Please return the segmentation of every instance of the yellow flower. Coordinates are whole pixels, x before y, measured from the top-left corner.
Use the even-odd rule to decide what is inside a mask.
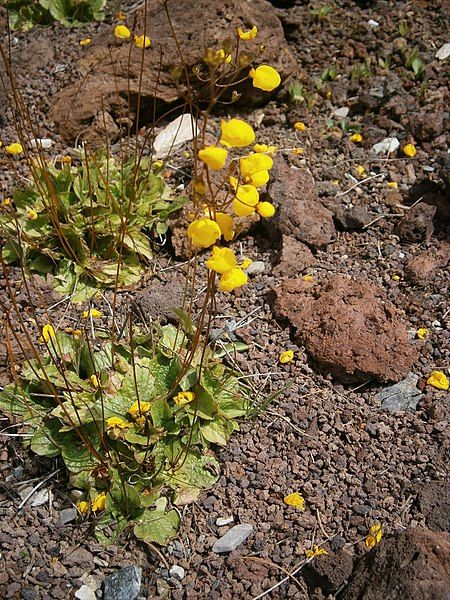
[[[86,319],[90,317],[95,318],[99,318],[103,315],[102,314],[98,309],[92,308],[93,309],[85,310],[83,313],[83,318],[87,318]]]
[[[245,177],[249,177],[258,172],[264,170],[269,171],[273,166],[273,160],[269,155],[259,153],[255,153],[240,159],[240,168],[241,174]]]
[[[277,150],[277,146],[269,146],[265,144],[255,144],[253,148],[254,151],[258,153],[266,153],[270,155],[271,155],[275,154]]]
[[[123,419],[119,417],[109,417],[107,420],[107,429],[111,429],[115,428],[122,429],[127,429],[131,427],[131,423],[130,423]]]
[[[308,559],[314,558],[318,556],[324,555],[328,555],[328,553],[325,549],[321,548],[320,549],[317,545],[313,545],[312,549],[306,551],[305,554]]]
[[[220,228],[221,232],[223,236],[226,241],[231,241],[234,236],[234,223],[233,218],[229,215],[225,213],[221,212],[215,212],[215,220],[218,224]]]
[[[256,26],[253,26],[250,30],[244,31],[241,27],[237,28],[237,33],[240,39],[245,41],[254,39],[256,37],[258,30]]]
[[[232,59],[231,54],[226,54],[224,50],[223,49],[219,49],[216,53],[221,62],[230,63]]]
[[[12,201],[11,198],[6,198],[2,201],[2,205],[5,209],[6,208],[12,205]]]
[[[222,274],[233,269],[233,268],[237,267],[237,261],[236,257],[234,253],[231,249],[224,247],[220,247],[214,246],[212,250],[212,255],[206,262],[207,267],[211,270],[217,273]]]
[[[91,509],[94,513],[99,511],[103,511],[105,507],[106,503],[106,493],[103,492],[98,495],[94,499],[92,502]]]
[[[77,509],[80,514],[83,515],[87,514],[89,510],[89,504],[88,502],[83,500],[77,503]]]
[[[293,151],[294,155],[302,155],[304,152],[303,148],[297,147],[292,149],[294,150]]]
[[[92,39],[90,38],[84,38],[79,41],[79,45],[82,47],[86,47],[87,46],[91,43]]]
[[[272,67],[268,65],[261,65],[255,69],[250,69],[249,75],[253,80],[253,86],[264,91],[272,91],[278,87],[281,82],[281,78],[278,72]]]
[[[243,262],[239,265],[241,269],[245,270],[254,262],[249,258],[244,258]]]
[[[302,276],[302,280],[307,282],[311,282],[315,280],[314,279],[313,275],[309,274]]]
[[[297,122],[295,123],[294,124],[294,129],[301,132],[306,130],[306,125],[302,122]]]
[[[223,292],[230,292],[236,288],[243,286],[248,282],[248,278],[245,272],[241,268],[237,267],[222,274],[219,283],[219,290]]]
[[[223,120],[221,122],[221,138],[220,140],[223,145],[229,147],[234,147],[239,148],[247,146],[254,142],[255,138],[255,134],[253,129],[249,124],[242,120],[234,118],[227,122]]]
[[[443,372],[439,371],[433,371],[430,375],[427,380],[427,384],[438,389],[447,391],[449,388],[449,381],[447,377]]]
[[[26,215],[28,219],[32,221],[37,220],[38,216],[38,214],[35,210],[31,209],[27,211]]]
[[[6,152],[11,155],[16,156],[22,153],[23,151],[23,146],[19,143],[16,142],[9,145],[5,147]]]
[[[366,547],[370,549],[374,547],[378,543],[382,540],[383,532],[380,524],[373,524],[369,529],[369,535],[366,537],[365,542]]]
[[[183,406],[191,402],[195,399],[195,395],[193,392],[189,391],[180,391],[173,399],[174,401],[177,406]]]
[[[428,336],[429,330],[426,328],[419,328],[416,333],[417,337],[420,339],[424,339]]]
[[[291,350],[286,350],[281,353],[279,357],[279,362],[282,364],[286,364],[292,362],[294,358],[294,352]]]
[[[124,25],[117,25],[114,30],[114,34],[117,39],[121,39],[124,40],[130,38],[131,34],[130,30]]]
[[[255,186],[251,185],[243,185],[237,187],[236,193],[236,197],[233,201],[233,209],[236,215],[243,217],[244,216],[248,216],[254,213],[259,200],[259,193]]]
[[[150,37],[142,35],[140,36],[135,36],[134,38],[134,42],[137,47],[141,49],[150,47],[151,43]]]
[[[255,144],[253,148],[254,151],[258,153],[264,153],[268,151],[269,146],[265,144]]]
[[[64,164],[69,164],[69,166],[72,162],[72,158],[70,156],[66,155],[61,157],[60,162]]]
[[[225,164],[227,159],[228,153],[226,149],[213,146],[209,146],[199,151],[198,155],[201,160],[210,168],[214,170],[219,170],[223,168]]]
[[[77,336],[75,337],[79,337],[82,335],[82,331],[78,329],[68,328],[66,328],[65,331],[67,334]]]
[[[135,401],[130,407],[127,412],[131,415],[133,419],[135,419],[149,411],[151,407],[151,403],[150,402],[140,401],[141,402]]]
[[[367,174],[366,173],[365,168],[361,165],[357,165],[355,168],[355,170],[358,176],[363,177]]]
[[[284,498],[284,503],[289,506],[294,506],[292,507],[298,508],[303,511],[305,510],[305,500],[299,493],[295,492],[288,495]]]
[[[275,209],[274,205],[269,202],[264,201],[266,202],[259,202],[256,207],[256,210],[261,217],[265,218],[269,218],[273,217],[275,213]]]
[[[398,187],[398,183],[395,181],[390,181],[386,183],[387,187],[393,189],[397,189]]]
[[[398,274],[393,274],[392,277],[393,280],[396,281],[400,281],[401,278],[400,277]]]
[[[95,388],[97,389],[99,386],[99,382],[98,377],[94,374],[89,377],[89,379],[90,381],[94,387]]]
[[[405,155],[409,157],[413,157],[415,156],[417,152],[416,147],[411,143],[409,143],[405,145],[402,150]]]
[[[219,224],[211,219],[205,218],[193,221],[187,228],[187,235],[191,241],[194,247],[203,248],[207,248],[214,244],[220,237],[222,233]]]
[[[49,324],[46,324],[42,329],[42,339],[47,343],[56,335],[53,326]]]
[[[363,137],[362,135],[358,133],[354,133],[349,137],[350,141],[354,142],[355,143],[359,143],[363,141]]]

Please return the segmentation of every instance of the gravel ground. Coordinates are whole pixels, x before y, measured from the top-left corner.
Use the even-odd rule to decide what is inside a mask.
[[[424,241],[406,244],[393,232],[399,219],[392,215],[417,200],[418,183],[437,186],[448,143],[445,79],[449,68],[432,57],[447,40],[445,8],[441,2],[374,2],[370,8],[356,8],[353,2],[328,0],[334,11],[324,23],[314,23],[309,11],[315,3],[296,2],[292,8],[278,8],[290,47],[298,60],[304,87],[314,93],[313,81],[335,61],[343,76],[327,84],[332,97],[322,94],[312,110],[289,103],[286,94],[248,116],[258,127],[258,138],[285,148],[302,146],[304,155],[285,154],[291,164],[311,168],[321,200],[331,208],[336,205],[336,193],[348,191],[358,180],[354,167],[362,165],[371,179],[339,198],[340,205],[365,207],[376,222],[361,231],[338,229],[335,241],[316,253],[317,265],[298,274],[311,274],[321,284],[338,272],[379,285],[398,310],[419,355],[413,369],[424,392],[416,412],[385,413],[375,395],[380,388],[374,380],[358,387],[341,385],[320,374],[303,349],[292,342],[291,327],[275,322],[266,294],[280,279],[272,275],[279,251],[266,230],[258,227],[242,243],[242,254],[265,263],[264,273],[253,276],[246,289],[221,298],[217,326],[233,319],[244,321],[236,336],[249,343],[249,350],[238,357],[239,368],[249,374],[262,397],[291,383],[258,418],[244,423],[219,456],[223,469],[219,483],[185,511],[180,537],[158,553],[126,536],[106,550],[93,540],[87,523],[58,524],[60,510],[73,506],[64,472],[58,462],[36,459],[22,450],[16,437],[0,436],[0,467],[3,483],[0,493],[0,597],[18,599],[72,598],[83,583],[96,590],[107,574],[128,563],[143,567],[142,598],[253,599],[276,584],[305,560],[305,551],[315,544],[323,544],[340,559],[343,553],[358,556],[365,552],[364,539],[372,522],[381,522],[385,535],[409,526],[429,526],[426,501],[419,502],[424,485],[447,480],[449,402],[446,393],[424,385],[431,370],[450,368],[449,271],[436,267],[427,280],[416,286],[404,275],[407,261],[449,239],[448,215],[438,211],[433,236]],[[80,76],[73,66],[82,53],[77,43],[80,38],[96,34],[96,24],[73,30],[38,28],[13,40],[16,73],[21,91],[40,125],[39,136],[55,139],[52,156],[67,149],[45,117],[54,93]],[[395,69],[400,82],[393,98],[405,111],[375,107],[369,112],[352,100],[349,70],[353,63],[387,55],[399,36],[398,25],[405,18],[409,23],[408,44],[419,47],[427,72],[428,87],[424,92],[401,66]],[[426,106],[429,122],[445,118],[442,132],[428,140],[415,140],[419,152],[414,159],[379,160],[368,153],[373,143],[391,134],[410,142],[408,119]],[[230,527],[217,527],[216,518],[228,516],[254,526],[254,532],[245,544],[225,557],[210,552],[214,541]],[[351,105],[350,122],[359,122],[364,140],[360,145],[348,142],[348,134],[325,125],[334,107]],[[302,570],[297,581],[291,578],[271,592],[270,598],[323,598]],[[46,478],[51,497],[41,507],[18,510],[20,489]],[[184,271],[164,249],[153,267],[159,280]],[[305,512],[285,505],[283,497],[297,491],[307,500]],[[11,173],[0,164],[1,194],[7,196],[14,181]],[[17,301],[28,323],[33,318],[26,295],[17,288]],[[175,563],[187,571],[182,583],[168,577],[168,568]],[[10,113],[0,137],[7,142],[15,138]],[[295,351],[294,362],[280,366],[278,356],[285,348]],[[63,304],[56,308],[56,317],[73,326],[72,316]],[[0,305],[9,305],[5,281],[0,278]],[[291,124],[304,120],[307,132],[295,134]],[[431,331],[425,340],[416,339],[415,332],[421,326]],[[0,362],[0,384],[9,378],[4,362]],[[356,84],[366,87],[380,72],[375,66],[371,77]],[[344,87],[350,87],[349,101],[338,101]],[[369,18],[381,23],[375,31],[366,25]],[[124,307],[134,295],[129,292],[120,298]],[[179,166],[189,167],[188,159],[178,156]],[[397,181],[398,189],[387,188],[386,181]],[[57,302],[43,291],[48,306]],[[18,281],[21,273],[12,271],[11,279]]]

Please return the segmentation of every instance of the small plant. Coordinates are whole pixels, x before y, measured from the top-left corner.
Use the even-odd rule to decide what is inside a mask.
[[[37,455],[53,458],[60,457],[69,472],[72,486],[84,492],[77,507],[81,514],[102,513],[95,527],[97,538],[106,544],[112,543],[126,526],[132,526],[136,536],[148,542],[165,544],[176,534],[180,521],[179,513],[168,505],[184,505],[195,500],[202,489],[209,487],[219,478],[219,466],[210,449],[212,445],[225,446],[231,435],[238,427],[237,419],[249,411],[248,389],[231,370],[218,362],[210,351],[204,357],[201,351],[196,353],[186,371],[182,363],[188,352],[188,341],[197,334],[189,323],[186,331],[181,331],[171,324],[144,334],[135,333],[128,344],[97,340],[94,348],[85,336],[56,332],[50,324],[43,328],[43,351],[23,367],[14,383],[6,386],[0,394],[0,408],[24,421],[28,437],[27,446]]]
[[[392,56],[393,55],[389,54],[387,56],[383,57],[378,57],[377,61],[379,66],[383,69],[388,70],[390,69],[392,61]]]
[[[333,8],[328,5],[327,5],[314,9],[310,11],[312,16],[318,21],[323,21],[333,12]]]
[[[407,36],[409,32],[409,28],[407,23],[405,20],[401,20],[399,23],[398,28],[399,35],[402,37],[406,37]]]
[[[425,70],[425,66],[419,54],[418,46],[414,48],[414,49],[405,55],[405,67],[413,72],[414,79],[419,80],[422,76]]]
[[[288,87],[289,99],[292,104],[302,103],[306,101],[306,92],[304,87],[299,81],[295,81],[290,83]]]
[[[111,288],[116,285],[127,286],[137,283],[140,279],[143,262],[152,258],[150,236],[164,235],[167,229],[167,218],[173,212],[181,208],[187,198],[174,198],[161,173],[161,163],[152,164],[146,157],[138,162],[133,158],[121,165],[101,152],[90,155],[82,152],[79,166],[64,163],[61,168],[48,164],[35,166],[33,183],[13,194],[14,203],[6,207],[0,217],[0,230],[7,240],[2,255],[6,263],[21,262],[29,271],[41,274],[52,273],[56,280],[56,290],[62,294],[71,295],[73,302],[85,301],[101,289]]]
[[[106,4],[106,0],[7,0],[5,6],[9,13],[10,27],[14,29],[30,30],[34,25],[47,25],[56,20],[66,27],[77,26],[90,21],[100,21],[104,18],[104,14],[103,10]]]
[[[337,65],[332,65],[328,67],[321,73],[320,79],[322,82],[333,81],[337,78],[339,73]]]
[[[350,76],[352,80],[357,80],[369,77],[371,76],[371,60],[369,56],[363,63],[356,63],[351,67]]]

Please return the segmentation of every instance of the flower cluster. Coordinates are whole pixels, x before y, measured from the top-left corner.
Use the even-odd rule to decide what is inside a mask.
[[[115,26],[114,31],[114,35],[116,39],[125,41],[130,39],[132,34],[129,28],[126,25],[120,24]],[[151,46],[151,42],[150,38],[146,35],[134,35],[134,43],[138,48],[143,49],[147,48]]]
[[[187,235],[194,249],[203,249],[212,248],[212,252],[206,263],[208,269],[220,275],[218,287],[220,291],[229,292],[248,283],[245,270],[251,264],[247,259],[239,264],[236,255],[230,248],[219,245],[222,237],[225,242],[232,242],[236,232],[235,219],[251,217],[257,213],[260,217],[269,218],[275,215],[275,207],[269,202],[260,198],[261,190],[268,182],[274,159],[269,155],[275,153],[275,148],[262,144],[256,144],[252,151],[242,156],[234,157],[229,156],[233,150],[246,148],[255,142],[255,133],[251,125],[240,119],[234,118],[227,121],[222,120],[220,128],[220,139],[217,144],[204,147],[198,153],[198,157],[203,164],[203,174],[194,180],[194,204],[202,210],[203,214],[191,222],[187,229]],[[221,187],[227,186],[224,200],[218,201],[219,195],[212,187],[209,171],[220,171],[227,168],[227,173],[222,179]]]

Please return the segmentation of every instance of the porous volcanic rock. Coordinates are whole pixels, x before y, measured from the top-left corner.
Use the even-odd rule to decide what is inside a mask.
[[[110,23],[101,26],[95,41],[80,65],[85,74],[82,80],[63,89],[55,98],[50,116],[66,139],[73,140],[80,132],[82,137],[97,114],[105,109],[113,118],[119,127],[126,126],[135,119],[137,97],[140,93],[142,114],[153,114],[154,102],[160,110],[164,104],[180,101],[186,90],[186,81],[179,54],[163,4],[160,0],[147,0],[147,15],[143,6],[133,14],[133,32],[147,32],[153,43],[146,51],[142,62],[142,51],[132,43],[115,41]],[[266,0],[254,0],[248,3],[237,0],[172,0],[167,3],[172,25],[192,84],[204,99],[204,85],[192,72],[193,67],[200,63],[207,47],[218,49],[223,47],[225,37],[233,37],[237,27],[247,28],[255,24],[259,28],[257,37],[239,49],[254,58],[258,55],[257,62],[270,64],[278,70],[284,82],[294,71],[296,63],[285,40],[283,29],[274,9]],[[254,88],[250,80],[235,88],[241,93],[240,104],[257,105],[270,99],[270,94]],[[173,83],[175,70],[179,72],[177,83]],[[260,45],[265,47],[264,54],[260,56]]]
[[[420,202],[408,211],[400,221],[394,231],[395,234],[399,236],[402,241],[411,243],[420,242],[427,239],[432,235],[434,228],[433,219],[436,213],[436,207],[424,202]]]
[[[334,277],[322,287],[316,284],[298,279],[287,280],[270,292],[270,299],[277,317],[289,321],[295,328],[297,337],[321,371],[328,373],[342,382],[366,381],[375,378],[383,382],[398,381],[407,375],[416,357],[416,352],[409,343],[406,329],[400,319],[394,306],[386,300],[381,289],[365,281],[355,281],[339,275]]]
[[[447,600],[450,587],[450,535],[443,532],[434,532],[416,528],[411,528],[397,533],[392,537],[384,540],[371,551],[365,554],[356,566],[350,582],[339,596],[340,600],[384,600],[390,598],[397,598],[403,600]]]
[[[317,260],[309,248],[304,244],[291,236],[282,235],[281,250],[279,257],[279,261],[273,271],[273,274],[278,277],[291,277],[299,275],[306,268],[314,266],[317,262]]]
[[[313,248],[321,247],[330,243],[336,233],[331,212],[321,203],[318,197],[314,179],[310,171],[304,168],[290,168],[285,160],[281,159],[276,162],[273,172],[273,180],[269,189],[270,196],[277,207],[277,212],[272,222],[275,228],[282,234],[288,235]]]
[[[450,534],[450,483],[447,481],[431,481],[420,486],[420,490],[418,494],[418,501],[421,511],[424,516],[427,527],[435,531],[445,531]]]
[[[174,309],[182,307],[183,301],[184,280],[178,277],[174,277],[164,283],[155,280],[150,282],[149,286],[136,293],[132,302],[132,308],[136,314],[145,320],[154,319],[163,324],[167,323],[168,321],[175,322],[177,319]]]
[[[450,262],[450,243],[445,241],[441,241],[431,248],[422,252],[418,255],[408,260],[404,271],[405,277],[413,283],[418,285],[426,283],[435,274],[438,269],[445,268]]]
[[[324,594],[335,594],[349,579],[353,570],[354,556],[345,550],[337,552],[329,552],[318,559],[306,564],[304,570],[304,576],[310,589],[314,590],[319,587]]]

